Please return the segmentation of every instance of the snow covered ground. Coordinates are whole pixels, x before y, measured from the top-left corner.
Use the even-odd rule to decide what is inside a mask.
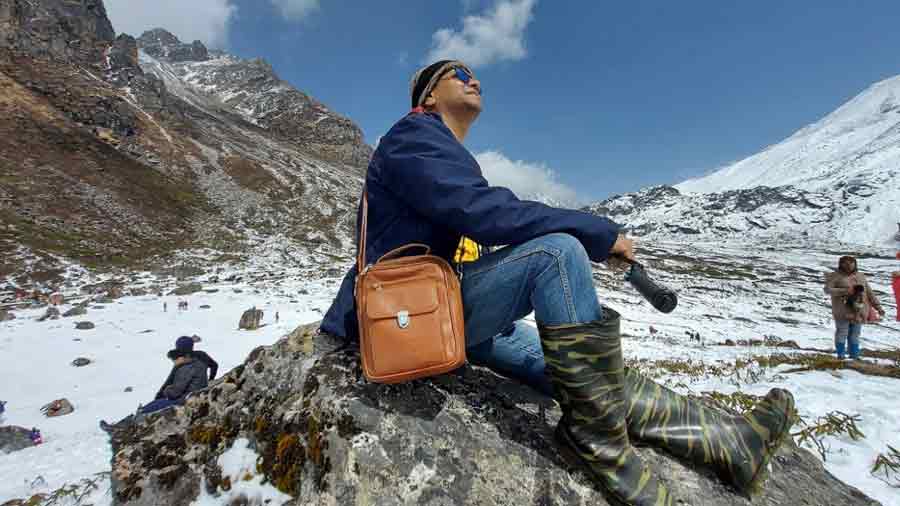
[[[338,281],[330,280],[307,282],[290,279],[277,286],[238,284],[204,284],[205,289],[219,289],[216,293],[199,293],[184,297],[152,295],[117,299],[114,304],[92,304],[87,315],[36,322],[46,309],[14,311],[17,319],[0,324],[0,398],[7,402],[4,424],[40,428],[45,444],[0,457],[0,502],[49,491],[109,469],[112,456],[108,435],[98,428],[98,420],[116,421],[135,411],[139,403],[147,403],[152,399],[172,366],[165,353],[173,347],[177,336],[198,334],[202,339],[195,348],[209,353],[219,364],[219,375],[242,363],[252,348],[272,343],[301,324],[319,320],[330,303]],[[41,405],[64,396],[75,406],[74,414],[46,419],[40,412]],[[242,312],[254,305],[265,312],[262,329],[254,331],[237,330],[237,325]],[[75,321],[91,321],[97,326],[90,330],[75,330]],[[83,367],[75,367],[70,364],[77,357],[89,358],[93,363]],[[188,311],[177,311],[177,299],[189,300]],[[101,493],[93,502],[97,505],[109,503],[110,497]],[[167,302],[167,311],[163,313],[163,301]],[[280,321],[275,323],[276,310]]]
[[[220,375],[242,362],[255,346],[270,344],[300,324],[320,319],[337,289],[339,280],[295,273],[284,278],[236,283],[202,283],[206,291],[184,297],[190,304],[188,311],[176,310],[178,296],[125,296],[110,304],[92,304],[85,316],[38,322],[45,309],[15,310],[16,320],[0,323],[0,399],[8,401],[5,424],[41,428],[45,444],[0,457],[0,502],[48,492],[109,470],[112,455],[107,435],[98,428],[99,419],[115,421],[134,411],[139,403],[150,401],[172,365],[164,356],[178,336],[197,334],[203,339],[196,347],[209,353],[220,363]],[[764,346],[717,346],[726,339],[792,339],[802,347],[831,347],[831,318],[821,286],[821,275],[837,261],[834,253],[761,247],[751,250],[736,245],[684,244],[654,244],[640,253],[657,277],[680,291],[680,308],[667,316],[654,311],[617,275],[598,267],[595,277],[601,300],[623,312],[626,359],[645,361],[652,369],[656,361],[675,360],[705,366],[699,374],[677,374],[659,367],[660,380],[683,392],[736,391],[760,395],[777,386],[793,391],[801,417],[810,422],[834,410],[860,415],[858,426],[866,437],[856,442],[845,436],[825,437],[827,470],[888,506],[900,506],[900,491],[868,473],[877,455],[889,446],[900,447],[900,406],[889,393],[897,390],[900,380],[863,375],[852,370],[787,373],[785,365],[774,368],[750,367],[718,375],[711,372],[715,367],[733,371],[736,360],[794,351]],[[224,469],[234,471],[235,492],[279,503],[285,496],[246,473],[255,456],[238,442],[221,459]],[[859,261],[892,318],[896,313],[892,297],[887,297],[890,271],[898,269],[896,259],[866,258]],[[863,329],[864,349],[900,349],[900,323],[889,321]],[[253,306],[265,310],[264,327],[254,332],[236,329],[241,312]],[[76,412],[59,418],[45,418],[40,411],[41,405],[63,396],[72,402]],[[109,504],[108,480],[102,480],[86,502],[96,505]],[[226,498],[201,495],[196,505],[222,504]],[[95,329],[75,330],[75,321],[92,321]],[[69,365],[79,356],[93,361],[83,368]],[[273,321],[277,310],[281,321]]]

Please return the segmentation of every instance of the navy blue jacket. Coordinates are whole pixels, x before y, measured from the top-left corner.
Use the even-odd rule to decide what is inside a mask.
[[[541,203],[519,199],[507,188],[488,185],[475,159],[455,137],[437,113],[411,113],[394,125],[381,140],[369,163],[366,181],[368,196],[368,228],[365,260],[370,264],[390,250],[412,242],[429,244],[433,253],[450,262],[462,234],[485,246],[516,244],[550,233],[567,233],[580,240],[592,261],[606,260],[618,234],[619,226],[608,219],[574,210],[554,208]],[[357,270],[355,264],[344,278],[337,296],[321,323],[321,331],[354,340],[359,339],[353,291]]]

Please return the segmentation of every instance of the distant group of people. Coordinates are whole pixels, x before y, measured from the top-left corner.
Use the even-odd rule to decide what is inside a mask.
[[[188,301],[183,299],[179,299],[177,303],[177,309],[180,310],[188,310],[189,306]],[[167,302],[163,300],[163,311],[167,313]]]
[[[855,360],[860,358],[860,339],[863,325],[881,320],[885,315],[885,310],[874,295],[865,275],[859,272],[857,260],[854,256],[844,256],[839,259],[837,270],[827,275],[824,290],[831,298],[832,313],[835,323],[835,353],[840,360],[848,357]],[[897,321],[900,321],[900,271],[894,271],[892,284],[898,307]],[[896,256],[900,260],[900,251]]]

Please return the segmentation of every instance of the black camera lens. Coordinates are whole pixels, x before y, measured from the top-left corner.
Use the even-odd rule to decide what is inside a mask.
[[[644,268],[640,263],[634,262],[624,278],[649,302],[658,310],[664,313],[670,313],[677,307],[677,296],[675,292],[666,286],[656,282],[651,279]]]

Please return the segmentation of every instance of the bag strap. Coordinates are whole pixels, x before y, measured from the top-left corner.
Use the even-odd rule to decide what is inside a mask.
[[[357,274],[361,274],[364,268],[366,247],[367,219],[368,212],[367,197],[367,187],[364,185],[362,193],[362,207],[360,232],[358,244],[357,263]]]
[[[362,195],[362,203],[361,222],[357,256],[357,274],[362,273],[365,266],[365,259],[368,209],[367,194],[367,190],[364,184]],[[431,248],[427,245],[419,243],[410,243],[390,251],[381,256],[375,263],[397,256],[400,252],[414,248],[423,248],[426,255],[430,254]]]
[[[375,263],[379,263],[383,260],[386,260],[398,256],[400,253],[409,249],[417,248],[421,248],[425,250],[424,254],[426,255],[430,254],[431,249],[428,245],[420,243],[412,243],[396,248],[386,253],[378,259]]]

